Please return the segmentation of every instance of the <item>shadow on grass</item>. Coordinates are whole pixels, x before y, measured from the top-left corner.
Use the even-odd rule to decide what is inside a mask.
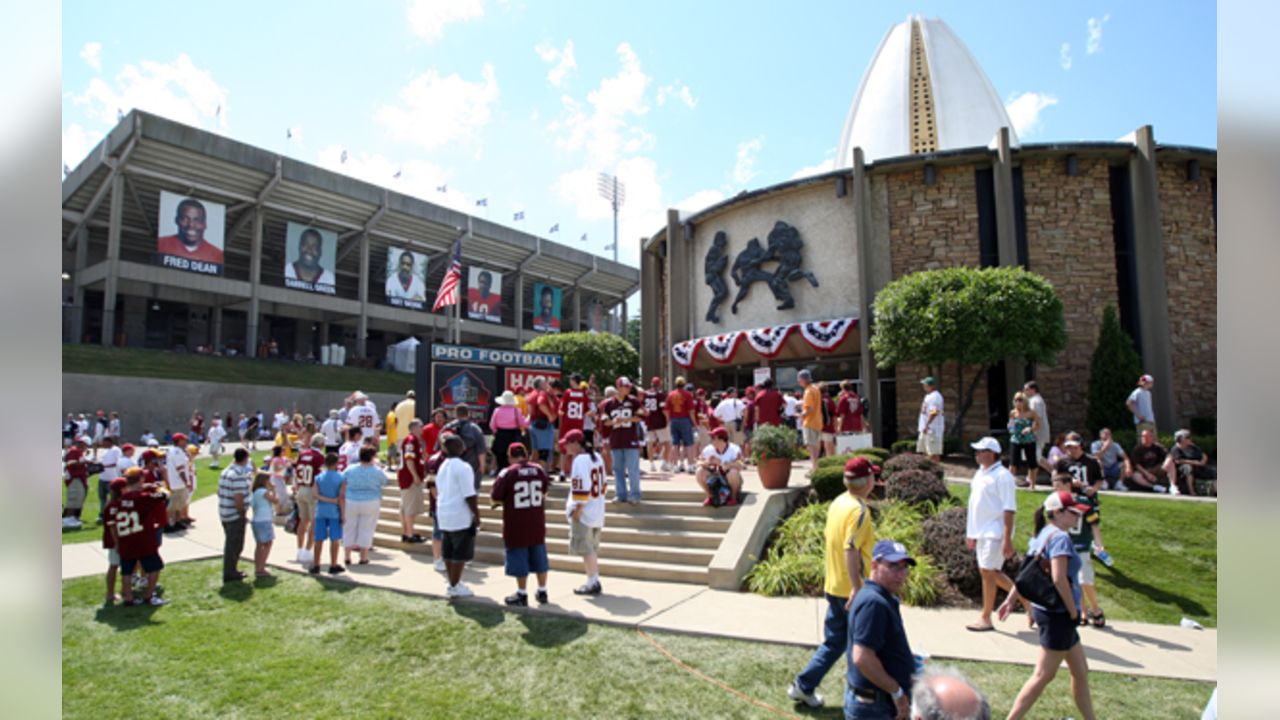
[[[236,602],[244,602],[251,598],[254,592],[254,586],[246,580],[224,582],[218,590],[218,594],[224,599]]]
[[[1105,632],[1125,640],[1134,645],[1140,646],[1144,645],[1151,646],[1164,650],[1187,652],[1192,651],[1189,646],[1183,645],[1137,633],[1118,630],[1112,624],[1104,628],[1095,630],[1097,632]]]
[[[1127,668],[1142,668],[1147,666],[1132,661],[1090,645],[1087,635],[1081,635],[1081,641],[1084,646],[1087,658],[1091,661],[1107,662],[1118,667]],[[1032,662],[1037,655],[1032,654],[1031,647],[1039,647],[1039,632],[1031,629],[1023,629],[1012,635],[1029,646],[1027,662]]]
[[[118,632],[122,632],[159,624],[152,618],[159,607],[149,605],[135,606],[117,605],[98,608],[95,614],[95,621],[109,625]]]
[[[1179,608],[1184,615],[1192,615],[1202,617],[1207,617],[1211,614],[1203,605],[1191,599],[1169,592],[1128,576],[1116,568],[1101,570],[1117,588],[1134,591],[1160,604],[1173,605]]]
[[[481,604],[476,601],[465,601],[463,602],[453,602],[451,606],[454,612],[458,615],[471,620],[485,628],[492,628],[505,621],[505,613],[496,607],[486,604]]]
[[[641,616],[651,609],[651,604],[641,599],[614,595],[602,594],[588,597],[587,601],[596,607],[606,610],[612,615],[617,615],[630,617]]]
[[[552,648],[568,644],[588,633],[588,623],[583,621],[534,615],[529,613],[518,613],[518,620],[527,630],[520,636],[527,644],[541,648]]]

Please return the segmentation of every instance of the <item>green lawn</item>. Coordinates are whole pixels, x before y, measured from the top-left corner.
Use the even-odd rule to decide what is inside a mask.
[[[1151,498],[1104,495],[1101,500],[1102,536],[1107,550],[1115,560],[1115,568],[1108,569],[1095,559],[1096,581],[1100,604],[1108,618],[1176,625],[1182,617],[1189,617],[1210,628],[1217,624],[1217,504],[1160,500]],[[1025,550],[1033,528],[1033,515],[1046,496],[1046,491],[1036,493],[1019,491],[1015,546],[1020,552]],[[952,484],[952,494],[967,502],[969,485]]]
[[[185,380],[198,379],[202,381],[346,391],[359,387],[362,391],[402,394],[413,387],[413,375],[381,370],[301,364],[293,362],[221,357],[131,348],[105,348],[97,345],[63,344],[62,349],[63,372]]]
[[[773,718],[777,716],[698,679],[668,661],[634,631],[562,618],[510,613],[469,603],[456,604],[282,572],[276,579],[222,587],[218,559],[179,564],[165,570],[161,580],[173,604],[160,608],[102,608],[102,578],[90,577],[62,583],[62,715],[68,718],[139,717],[187,718],[351,716],[355,717],[580,718],[659,718],[690,717]],[[684,662],[761,702],[791,712],[784,687],[809,658],[809,649],[660,634],[653,637]],[[1110,718],[1196,718],[1213,689],[1210,684],[1094,673],[1090,680],[1098,715]],[[1031,667],[998,664],[958,663],[990,696],[995,717],[1003,717]],[[1063,670],[1032,713],[1034,717],[1076,716]],[[839,663],[820,688],[834,707],[803,715],[839,719],[844,663]],[[569,589],[552,587],[552,600]]]
[[[86,542],[102,542],[102,526],[95,523],[99,508],[99,503],[97,491],[97,476],[90,476],[89,489],[81,517],[86,526],[80,530],[62,532],[62,544]],[[221,469],[215,470],[209,468],[210,458],[202,457],[197,460],[197,486],[192,502],[215,493]],[[221,459],[221,465],[223,469],[231,463],[234,450],[239,445],[231,445]],[[266,450],[251,454],[255,466],[259,465],[267,455]],[[62,500],[65,504],[65,484],[63,486]],[[135,453],[135,459],[141,456],[141,450]],[[259,448],[265,444],[260,442]]]

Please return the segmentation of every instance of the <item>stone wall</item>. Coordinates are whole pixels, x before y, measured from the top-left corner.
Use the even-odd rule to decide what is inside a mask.
[[[1217,416],[1216,387],[1217,241],[1213,202],[1213,170],[1202,170],[1199,181],[1188,181],[1186,162],[1159,162],[1157,177],[1165,255],[1165,273],[1169,303],[1169,327],[1172,355],[1174,399],[1179,427],[1186,427],[1190,417]]]
[[[936,183],[932,186],[925,185],[923,168],[885,175],[888,196],[888,226],[891,270],[894,279],[916,271],[958,266],[978,267],[980,262],[975,165],[966,165],[936,167]],[[898,429],[900,438],[914,437],[923,391],[918,381],[929,372],[924,366],[904,362],[896,367]],[[962,437],[973,439],[987,433],[987,379],[984,372],[974,392],[974,402],[966,414]],[[936,369],[944,401],[947,426],[952,426],[960,405],[960,391],[954,364]],[[970,368],[965,376],[972,377]]]
[[[1108,163],[1105,158],[1079,158],[1079,175],[1068,176],[1061,158],[1036,158],[1022,163],[1030,270],[1049,279],[1063,305],[1068,344],[1053,366],[1037,366],[1036,378],[1049,410],[1050,427],[1054,434],[1072,429],[1085,430],[1088,378],[1102,314],[1106,305],[1115,305],[1118,297],[1113,223],[1111,216]]]

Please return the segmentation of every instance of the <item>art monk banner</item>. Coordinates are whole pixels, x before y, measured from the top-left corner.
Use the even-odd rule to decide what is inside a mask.
[[[287,225],[284,276],[285,286],[289,288],[332,295],[336,294],[334,271],[336,260],[337,233],[289,221]]]
[[[471,267],[468,274],[467,305],[467,318],[477,320],[481,320],[493,323],[501,323],[501,289],[502,273],[478,267]]]
[[[224,258],[225,206],[207,200],[161,191],[158,217],[157,262],[165,267],[211,275],[222,275]]]
[[[547,332],[559,332],[561,328],[561,288],[537,282],[534,287],[532,328],[536,331]]]
[[[385,290],[386,301],[390,305],[418,310],[426,309],[427,299],[426,279],[428,259],[427,255],[409,250],[390,246],[387,253]]]

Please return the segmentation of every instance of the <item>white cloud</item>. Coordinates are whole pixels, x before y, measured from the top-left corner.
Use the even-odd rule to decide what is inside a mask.
[[[446,206],[465,213],[473,213],[477,210],[471,195],[455,190],[451,185],[445,193],[438,192],[438,186],[448,186],[453,173],[432,163],[419,160],[410,160],[402,163],[394,161],[380,154],[353,151],[335,143],[319,150],[316,156],[316,164],[323,168],[365,181],[380,187],[384,187],[440,205]],[[347,162],[343,163],[341,159],[344,149],[348,152]],[[399,178],[395,177],[397,171],[401,174]]]
[[[62,134],[62,160],[63,164],[74,170],[103,137],[103,133],[85,129],[78,124],[72,123]]]
[[[796,171],[791,177],[792,180],[818,175],[833,171],[835,167],[833,158],[829,158],[815,165],[804,167]]]
[[[660,88],[657,94],[657,104],[662,107],[670,96],[679,100],[691,109],[695,109],[698,102],[697,98],[693,96],[691,89],[686,85],[681,84],[678,80],[673,83]]]
[[[535,47],[535,51],[544,62],[556,63],[549,71],[547,77],[552,86],[561,87],[568,73],[577,67],[572,40],[567,40],[563,49],[558,49],[548,43],[542,43]]]
[[[1049,107],[1058,103],[1057,97],[1053,95],[1030,92],[1025,92],[1014,96],[1010,96],[1005,103],[1005,107],[1016,132],[1020,139],[1024,139],[1035,134],[1039,129],[1041,124],[1040,117],[1041,112]]]
[[[215,129],[226,129],[229,110],[228,91],[217,83],[210,72],[196,66],[188,55],[182,53],[170,64],[144,60],[139,65],[127,64],[116,77],[113,85],[100,78],[91,80],[85,92],[72,98],[74,103],[88,106],[88,116],[109,125],[116,125],[118,112],[126,113],[135,108],[153,113],[190,125],[203,127],[209,120]]]
[[[764,144],[764,137],[762,136],[738,143],[737,155],[732,177],[734,184],[740,186],[747,184],[758,175],[754,168],[757,157]]]
[[[725,194],[719,190],[713,189],[703,189],[674,204],[674,208],[680,211],[682,218],[690,216],[699,212],[726,199]]]
[[[473,83],[465,81],[456,73],[442,78],[435,70],[429,70],[411,81],[400,90],[400,105],[385,105],[376,111],[375,120],[385,126],[391,137],[412,142],[426,149],[431,149],[455,142],[471,139],[490,119],[492,105],[498,100],[499,90],[492,64],[486,64],[482,70],[482,81]]]
[[[584,102],[567,95],[561,97],[562,113],[548,128],[560,149],[573,152],[586,150],[585,166],[600,169],[613,167],[624,152],[639,152],[652,147],[653,137],[642,128],[633,124],[632,118],[645,115],[649,109],[644,96],[652,78],[643,72],[639,59],[628,43],[622,43],[616,48],[621,66],[617,74],[603,79],[598,87],[590,92]]]
[[[1063,70],[1070,70],[1072,66],[1071,48],[1070,43],[1065,42],[1061,45],[1060,52],[1060,63]]]
[[[415,0],[408,5],[407,14],[411,32],[429,42],[442,38],[445,25],[453,22],[468,21],[484,17],[484,0]]]
[[[1088,37],[1086,51],[1090,55],[1100,52],[1102,49],[1102,44],[1103,24],[1111,19],[1109,13],[1103,15],[1101,19],[1093,17],[1090,17],[1087,22]]]
[[[102,44],[99,42],[87,42],[83,47],[80,53],[80,57],[94,70],[101,70],[101,58]]]

